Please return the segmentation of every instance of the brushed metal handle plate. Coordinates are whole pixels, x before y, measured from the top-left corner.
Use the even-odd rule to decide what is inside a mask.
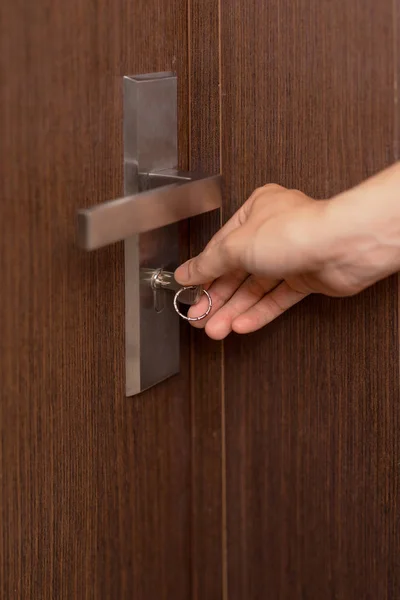
[[[179,230],[177,222],[221,207],[221,175],[206,176],[177,170],[177,77],[171,72],[123,77],[124,99],[124,196],[78,211],[77,220],[77,242],[84,250],[95,250],[109,244],[124,240],[125,258],[125,340],[126,396],[135,395],[179,372],[180,362],[179,334],[180,320],[173,306],[173,298],[163,304],[162,310],[154,310],[154,290],[145,274],[156,269],[173,272],[179,263]]]

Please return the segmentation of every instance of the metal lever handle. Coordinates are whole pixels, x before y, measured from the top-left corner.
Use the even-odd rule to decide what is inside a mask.
[[[217,175],[209,177],[172,170],[166,170],[147,174],[138,174],[139,189],[148,188],[140,193],[105,202],[78,212],[78,245],[87,250],[93,250],[127,238],[134,234],[141,233],[162,227],[221,207],[221,177]],[[160,187],[160,183],[168,184]]]
[[[173,223],[219,208],[221,204],[221,177],[217,175],[209,177],[174,170],[178,162],[177,145],[177,77],[171,73],[155,73],[123,77],[124,111],[123,129],[124,149],[124,197],[106,202],[78,212],[78,243],[83,249],[92,250],[125,239],[125,344],[126,394],[130,396],[139,393],[178,372],[180,367],[179,332],[179,315],[185,319],[190,319],[180,311],[178,303],[193,303],[198,297],[198,289],[178,288],[172,274],[182,258],[179,251],[180,229]],[[204,318],[211,310],[212,301],[207,291],[203,290],[209,301],[208,311],[196,319]],[[165,290],[174,290],[174,296]]]

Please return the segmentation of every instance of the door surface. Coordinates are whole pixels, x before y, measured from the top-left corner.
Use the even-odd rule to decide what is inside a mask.
[[[400,599],[399,475],[400,471],[398,280],[396,275],[352,299],[335,300],[315,296],[297,306],[258,334],[229,340],[224,347],[224,394],[225,398],[228,598],[343,599]],[[226,175],[225,220],[257,185],[271,181],[302,190],[316,198],[326,198],[351,186],[399,158],[399,108],[396,88],[399,74],[399,0],[269,1],[221,0],[222,153],[221,168]]]
[[[182,259],[199,252],[215,231],[258,185],[271,182],[297,188],[317,198],[327,198],[399,159],[399,0],[269,0],[69,0],[3,0],[0,6],[0,270],[2,284],[0,302],[0,597],[6,599],[152,599],[247,600],[397,600],[400,596],[400,445],[398,276],[392,277],[352,299],[309,298],[258,333],[217,343],[181,325],[181,374],[132,399],[124,396],[124,272],[122,243],[87,255],[74,244],[75,210],[122,194],[122,75],[173,70],[179,81],[179,167],[224,175],[224,210],[182,224]]]
[[[135,399],[124,398],[124,283],[122,243],[88,255],[75,247],[75,210],[118,196],[123,192],[122,113],[122,75],[176,69],[180,79],[187,81],[187,1],[164,2],[60,0],[4,1],[0,7],[1,115],[1,267],[3,291],[1,301],[1,544],[0,598],[11,600],[15,598],[170,598],[183,599],[191,596],[190,530],[191,514],[190,435],[190,396],[187,329],[182,330],[182,374]],[[188,85],[179,86],[181,167],[187,167]]]

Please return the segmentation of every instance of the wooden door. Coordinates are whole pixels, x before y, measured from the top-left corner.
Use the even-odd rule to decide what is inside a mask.
[[[117,196],[122,190],[122,75],[173,69],[179,78],[180,167],[223,173],[225,180],[223,221],[233,213],[257,185],[272,181],[325,198],[352,185],[399,158],[398,77],[398,0],[307,1],[271,0],[134,0],[36,0],[4,0],[0,7],[0,102],[1,122],[0,269],[2,284],[0,307],[0,475],[0,598],[186,599],[395,600],[400,596],[399,475],[400,451],[398,277],[393,277],[352,299],[309,298],[262,331],[246,337],[231,336],[222,344],[210,341],[201,332],[182,327],[182,374],[131,400],[124,397],[124,292],[122,243],[87,256],[74,246],[75,209]],[[200,251],[221,222],[214,214],[192,220],[183,230],[183,257]]]
[[[182,328],[182,374],[135,399],[124,398],[124,285],[123,244],[119,244],[89,255],[75,248],[75,210],[118,196],[123,191],[122,114],[122,75],[174,69],[182,82],[188,81],[187,0],[160,1],[54,0],[5,0],[0,7],[1,129],[0,259],[1,263],[1,368],[0,437],[1,442],[0,597],[4,599],[185,599],[191,596],[191,433],[188,329]],[[179,92],[181,168],[188,167],[188,85],[182,84]]]
[[[313,600],[400,599],[400,469],[398,276],[393,276],[354,298],[341,300],[312,296],[263,330],[248,336],[230,335],[221,348],[197,331],[192,333],[193,415],[198,475],[209,469],[216,492],[212,505],[215,521],[221,515],[223,597],[231,600],[258,599]],[[203,2],[192,0],[191,93],[192,102],[190,159],[192,167],[221,168],[225,181],[223,221],[227,220],[256,187],[271,182],[301,190],[316,198],[329,198],[399,159],[400,140],[398,95],[399,57],[399,2],[366,0],[295,0],[220,0]],[[199,252],[208,238],[209,230],[191,228],[191,252]],[[201,503],[210,501],[213,487],[203,490],[200,477],[194,504],[202,519]],[[215,469],[221,447],[221,487]]]
[[[397,275],[351,299],[339,300],[313,296],[255,335],[229,338],[224,347],[224,374],[227,523],[227,594],[230,600],[255,598],[288,599],[400,599],[399,475],[400,445],[398,286]],[[398,1],[350,0],[295,0],[249,1],[221,0],[221,169],[226,175],[225,220],[256,186],[270,181],[299,189],[316,198],[327,198],[353,185],[399,158],[399,110],[396,86],[399,74]]]

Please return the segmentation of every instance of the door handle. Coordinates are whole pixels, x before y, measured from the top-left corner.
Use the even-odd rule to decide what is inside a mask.
[[[183,172],[171,169],[152,173],[139,173],[137,177],[139,193],[130,195],[102,203],[90,208],[78,211],[78,243],[84,250],[93,250],[125,239],[135,234],[139,234],[172,224],[216,209],[221,206],[221,177],[218,175],[206,177],[199,174]],[[159,188],[161,181],[164,185]]]
[[[177,297],[162,294],[169,289],[175,291],[179,288],[173,278],[173,272],[179,263],[179,221],[220,208],[221,204],[221,176],[185,172],[177,170],[177,77],[170,72],[123,77],[124,103],[124,196],[77,211],[77,240],[80,247],[86,250],[95,250],[124,239],[125,261],[125,354],[126,396],[132,396],[179,372],[180,355],[179,342],[179,317],[175,310]],[[198,298],[198,289],[191,294],[179,299],[190,304]]]

